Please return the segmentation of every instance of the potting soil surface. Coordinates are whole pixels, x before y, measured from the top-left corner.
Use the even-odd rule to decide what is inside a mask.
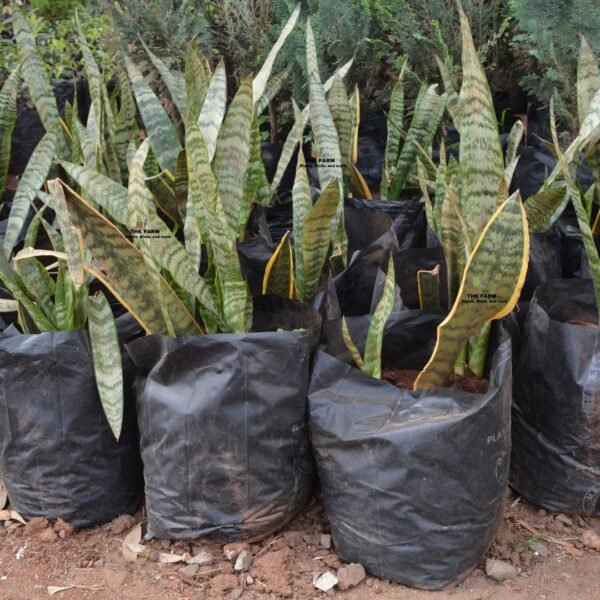
[[[142,508],[135,517],[122,517],[105,526],[75,532],[68,524],[60,522],[52,526],[43,519],[34,519],[25,526],[11,522],[0,528],[0,598],[7,600],[34,600],[54,596],[59,599],[187,600],[206,599],[315,599],[333,596],[349,600],[397,599],[416,600],[445,598],[472,600],[600,600],[600,518],[550,514],[531,506],[514,494],[507,498],[504,520],[495,542],[484,559],[459,586],[436,592],[415,590],[366,575],[358,584],[344,591],[339,588],[361,579],[361,568],[339,573],[343,565],[332,548],[326,516],[319,501],[314,499],[302,514],[280,531],[257,543],[224,545],[206,540],[187,542],[153,540],[127,546],[130,562],[126,560],[123,551],[123,538],[133,539],[138,522],[145,528],[145,513]],[[327,571],[339,577],[339,583],[327,593],[318,590],[312,581]],[[486,574],[486,568],[501,579],[497,581]],[[185,564],[194,556],[198,564]],[[491,563],[485,559],[495,559],[502,563]],[[243,571],[235,571],[236,567],[248,567]]]

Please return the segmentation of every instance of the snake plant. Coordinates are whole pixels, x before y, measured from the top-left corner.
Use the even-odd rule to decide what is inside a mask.
[[[391,256],[388,261],[387,273],[381,298],[371,318],[365,345],[364,356],[363,358],[353,341],[344,316],[342,320],[342,332],[344,341],[353,358],[355,363],[364,373],[376,378],[381,378],[381,363],[383,336],[385,325],[393,309],[395,294],[395,276],[393,259]]]
[[[9,263],[4,254],[0,252],[0,283],[13,299],[0,301],[0,312],[17,312],[20,328],[25,333],[41,333],[59,331],[87,330],[89,334],[97,388],[106,417],[116,439],[120,436],[123,418],[123,377],[120,352],[115,321],[110,305],[102,292],[98,292],[93,296],[88,295],[93,276],[84,270],[84,251],[80,237],[70,225],[62,189],[54,180],[47,184],[51,193],[47,195],[47,202],[54,210],[60,229],[60,235],[45,218],[43,209],[36,213],[27,229],[24,246]],[[51,250],[35,250],[40,227],[44,229],[51,245]]]
[[[415,382],[415,390],[444,385],[452,371],[464,372],[466,367],[477,376],[483,375],[491,321],[507,315],[516,304],[527,270],[529,243],[526,213],[518,192],[509,197],[508,190],[512,173],[513,149],[509,150],[506,164],[503,157],[490,90],[475,49],[468,21],[461,7],[457,2],[461,20],[463,81],[459,95],[447,88],[448,108],[460,134],[460,163],[452,159],[446,163],[443,156],[433,186],[423,182],[425,168],[420,167],[428,224],[440,237],[448,272],[448,293],[451,310],[438,329],[436,346],[430,360]],[[428,196],[428,187],[434,187],[436,200],[433,206]],[[520,136],[517,128],[511,135],[513,141]]]
[[[551,127],[555,151],[558,158],[557,170],[565,180],[575,210],[591,272],[597,305],[600,306],[600,260],[593,235],[600,232],[600,211],[592,222],[594,198],[600,188],[600,67],[584,37],[582,37],[577,76],[578,118],[581,125],[577,137],[564,152],[560,148],[556,128],[553,103],[551,103]],[[593,178],[593,184],[585,191],[576,177],[576,170],[580,160],[585,157],[591,169]]]

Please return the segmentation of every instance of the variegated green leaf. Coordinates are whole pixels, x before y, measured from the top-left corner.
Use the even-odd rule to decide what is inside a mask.
[[[596,93],[600,88],[600,68],[587,41],[584,36],[581,36],[581,43],[577,69],[577,96],[578,114],[579,122],[583,123],[589,111],[591,103]]]
[[[525,201],[525,206],[530,232],[535,233],[545,231],[551,227],[560,216],[568,203],[569,199],[566,186],[562,185],[554,188],[540,190],[539,192]]]
[[[0,313],[17,312],[18,304],[16,300],[7,299],[1,298],[0,301]]]
[[[9,76],[3,85],[0,91],[0,195],[4,190],[10,162],[12,134],[16,120],[16,98],[22,81],[21,77],[20,66],[18,66]]]
[[[31,202],[35,199],[38,191],[45,181],[57,148],[58,132],[58,124],[46,133],[36,147],[29,161],[17,188],[9,217],[3,246],[5,254],[9,256],[17,241],[22,230],[31,206]]]
[[[185,116],[187,109],[187,99],[185,81],[181,73],[175,70],[171,70],[168,65],[151,51],[141,38],[139,38],[152,63],[158,72],[168,90],[172,100],[182,116]]]
[[[186,147],[190,192],[196,204],[195,209],[198,218],[206,219],[208,234],[207,241],[210,245],[222,295],[222,316],[230,331],[240,333],[246,330],[246,316],[247,306],[250,301],[247,285],[242,275],[237,250],[232,232],[229,228],[217,188],[217,184],[210,166],[207,149],[200,129],[192,124],[186,132]],[[197,200],[201,200],[202,207],[198,206]]]
[[[13,4],[13,28],[20,60],[22,64],[22,74],[34,104],[47,132],[59,121],[59,115],[52,87],[48,78],[41,58],[38,52],[34,35],[21,9]]]
[[[525,212],[518,191],[492,215],[468,260],[458,295],[448,316],[438,327],[437,342],[431,358],[415,382],[414,389],[418,390],[444,386],[462,349],[470,336],[477,332],[488,321],[498,319],[510,313],[518,300],[527,270],[529,249],[529,237]]]
[[[440,58],[436,56],[436,61],[444,86],[444,92],[447,98],[447,103],[446,108],[457,128],[459,127],[459,116],[458,112],[459,102],[459,96],[456,91],[451,75],[445,63]]]
[[[86,264],[86,269],[102,281],[148,333],[169,334],[162,311],[159,295],[163,294],[175,334],[179,336],[200,334],[202,330],[172,289],[161,276],[150,268],[139,250],[107,219],[74,193],[66,188],[66,200],[71,222],[80,230],[85,245],[93,257],[91,264]]]
[[[262,290],[263,294],[274,294],[286,298],[293,299],[295,294],[294,281],[294,268],[292,252],[292,247],[289,240],[289,230],[285,234],[267,264],[264,273]]]
[[[49,320],[53,320],[54,314],[54,306],[52,300],[55,290],[55,285],[53,280],[44,266],[37,258],[25,249],[20,252],[15,256],[14,263],[15,278],[20,282],[21,286],[35,302]]]
[[[382,296],[372,316],[368,331],[365,347],[363,371],[375,378],[381,378],[381,360],[383,336],[385,325],[392,311],[395,297],[395,272],[393,259],[391,256],[388,261],[387,273]]]
[[[213,74],[207,91],[206,98],[198,119],[198,125],[203,135],[208,153],[209,161],[212,162],[215,154],[219,132],[225,116],[227,97],[227,82],[225,65],[222,60],[215,70]]]
[[[181,147],[176,130],[162,106],[159,100],[146,83],[136,65],[130,59],[126,58],[126,65],[132,84],[135,96],[147,133],[151,139],[152,148],[160,164],[163,169],[174,170]]]
[[[120,350],[115,321],[109,304],[104,294],[100,293],[89,298],[89,317],[88,326],[97,388],[104,412],[115,438],[119,439],[122,428],[124,402],[123,373]]]
[[[339,76],[335,76],[328,98],[328,102],[335,127],[338,134],[340,151],[344,161],[348,160],[351,154],[352,144],[352,121],[349,100],[343,83]]]
[[[199,45],[196,38],[187,45],[185,56],[185,83],[186,97],[189,101],[186,100],[186,112],[181,113],[185,120],[185,123],[197,122],[206,98],[211,75],[209,66],[199,50]]]
[[[505,175],[504,177],[508,186],[510,186],[518,161],[517,151],[523,137],[524,129],[523,124],[521,120],[517,120],[510,131],[507,142],[507,148],[505,160]]]
[[[252,204],[267,205],[270,203],[272,196],[271,188],[266,175],[265,166],[261,154],[261,142],[260,131],[257,117],[255,116],[252,123],[251,142],[251,151],[248,170],[245,175],[242,206],[240,211],[239,232],[238,237],[243,240],[248,219]]]
[[[278,55],[286,40],[297,22],[301,7],[300,3],[298,3],[281,32],[277,40],[271,49],[264,63],[253,82],[253,93],[254,103],[257,103],[264,94],[273,66]]]
[[[63,331],[69,331],[77,329],[76,325],[74,287],[67,267],[65,261],[59,261],[58,273],[56,278],[55,297],[54,304],[55,310],[54,317],[58,330]],[[80,288],[86,292],[85,288]]]
[[[48,189],[53,199],[52,206],[56,214],[60,229],[67,257],[67,263],[74,286],[78,289],[84,284],[84,252],[83,243],[79,233],[72,225],[70,221],[63,188],[59,180],[48,181]]]
[[[399,158],[401,145],[401,133],[403,125],[404,113],[404,84],[402,74],[391,93],[390,106],[387,118],[387,139],[385,151],[384,166],[384,172],[382,178],[381,198],[387,199],[389,186]]]
[[[154,210],[148,210],[145,215],[140,215],[142,221],[148,218],[148,228],[159,231],[151,245],[153,256],[160,266],[171,274],[178,285],[197,298],[200,304],[203,318],[220,321],[218,307],[211,291],[204,280],[199,276],[193,262],[181,244],[166,225],[158,216]],[[92,171],[66,162],[60,162],[68,174],[108,213],[112,220],[121,225],[127,226],[129,221],[128,208],[128,194],[127,189],[108,178]],[[143,240],[134,238],[136,245]]]
[[[339,137],[333,119],[330,108],[326,101],[325,90],[322,84],[319,72],[316,48],[310,20],[307,20],[306,31],[306,56],[309,79],[309,96],[310,116],[314,139],[319,149],[320,155],[317,164],[321,189],[325,190],[334,178],[341,183],[343,179]]]
[[[406,183],[410,172],[414,165],[421,148],[428,148],[432,142],[445,108],[445,96],[437,95],[435,84],[428,88],[423,87],[416,102],[414,114],[397,162],[392,172],[391,179],[387,193],[389,199],[398,199]]]
[[[298,128],[295,125],[290,131],[284,143],[277,167],[275,175],[271,185],[273,191],[277,190],[285,173],[285,172],[303,132],[299,132]],[[334,79],[337,75],[343,80],[353,64],[353,58],[335,72],[333,76],[329,78],[323,86],[325,92],[328,92],[331,88]],[[310,103],[302,111],[303,123],[307,124],[310,117]]]
[[[460,160],[462,176],[462,188],[460,198],[460,209],[469,229],[472,245],[476,241],[496,209],[498,187],[504,174],[504,163],[492,97],[485,74],[481,65],[474,45],[468,20],[459,4],[462,38],[462,54],[463,80],[459,97]]]
[[[453,302],[457,295],[468,255],[469,241],[468,237],[461,222],[461,217],[458,207],[458,178],[454,175],[447,189],[441,206],[440,223],[441,227],[440,238],[446,263],[449,301]]]
[[[292,71],[292,65],[287,65],[286,67],[270,78],[264,91],[259,100],[255,101],[255,115],[260,115],[279,92]]]
[[[418,289],[420,308],[422,310],[440,310],[440,291],[439,268],[438,264],[433,270],[418,270],[417,275]]]
[[[357,347],[356,346],[353,341],[347,324],[346,318],[342,316],[342,334],[343,340],[353,359],[356,365],[359,369],[363,370],[364,366],[364,362]]]
[[[118,159],[121,166],[121,180],[126,185],[128,176],[127,159],[128,148],[131,140],[139,135],[136,119],[136,114],[137,110],[127,75],[124,71],[119,70],[118,76],[119,80],[120,98],[120,109],[115,118],[115,147]]]
[[[340,186],[338,180],[333,179],[317,200],[304,223],[301,244],[301,248],[304,273],[304,287],[301,293],[299,288],[299,298],[306,302],[312,301],[317,292],[321,276],[331,242],[331,227],[337,213],[340,202]],[[299,240],[295,240],[297,245]]]
[[[304,229],[304,225],[312,208],[312,200],[310,186],[302,147],[300,147],[297,162],[295,178],[292,192],[293,216],[293,234],[295,249],[295,260],[296,284],[300,298],[304,298],[304,274],[305,276],[303,254],[301,246],[303,238]],[[299,130],[304,128],[302,115],[297,105],[293,102],[294,110],[296,118],[296,126]]]
[[[244,189],[242,183],[249,165],[251,149],[250,145],[251,139],[253,111],[252,92],[252,76],[242,83],[230,105],[218,137],[214,163],[214,172],[218,185],[218,190],[229,227],[232,231],[237,232],[241,223],[247,221],[247,214],[242,216],[242,212],[250,210],[245,204],[243,195]]]

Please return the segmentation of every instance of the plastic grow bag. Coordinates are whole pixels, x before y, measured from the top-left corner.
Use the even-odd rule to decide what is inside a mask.
[[[121,438],[116,441],[103,411],[97,390],[87,332],[80,331],[55,332],[23,336],[12,326],[0,336],[0,476],[6,487],[12,505],[24,518],[43,517],[53,520],[60,517],[77,527],[84,527],[107,522],[122,514],[131,514],[136,511],[142,499],[143,487],[134,400],[131,390],[133,377],[131,361],[124,355],[125,410]]]
[[[591,280],[570,279],[549,281],[538,288],[530,306],[519,363],[515,378],[513,416],[513,444],[511,474],[511,484],[517,492],[535,504],[554,511],[600,515],[600,352],[597,309]]]
[[[491,356],[490,388],[486,394],[471,394],[452,388],[440,388],[423,392],[403,391],[386,382],[372,378],[328,354],[319,352],[315,359],[309,396],[309,414],[312,442],[336,553],[345,561],[361,563],[372,575],[420,588],[437,589],[460,581],[477,565],[492,541],[501,522],[507,485],[510,443],[511,361],[510,339],[504,336]],[[424,347],[430,344],[430,337],[412,332],[412,345]],[[397,356],[394,366],[405,369],[402,357]]]
[[[158,538],[193,539],[210,534],[222,541],[259,538],[277,529],[298,513],[311,495],[314,478],[314,467],[308,439],[306,402],[311,351],[319,336],[320,316],[312,307],[274,297],[263,297],[255,303],[254,328],[271,330],[244,334],[223,334],[175,338],[149,336],[133,341],[127,347],[140,373],[137,389],[138,418],[145,479],[149,531]],[[305,330],[273,332],[280,327]]]

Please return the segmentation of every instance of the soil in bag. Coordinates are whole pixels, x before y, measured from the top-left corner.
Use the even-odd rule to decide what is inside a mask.
[[[255,298],[254,332],[246,334],[221,334],[176,338],[149,336],[133,341],[127,348],[138,368],[137,401],[142,457],[144,464],[149,531],[159,538],[192,539],[211,534],[220,541],[260,538],[281,527],[302,508],[313,491],[314,467],[308,439],[306,403],[311,352],[319,337],[320,317],[315,309],[307,305],[271,296]]]
[[[591,279],[551,280],[538,288],[530,306],[514,386],[512,463],[511,468],[511,484],[517,492],[533,503],[552,511],[600,515],[600,352],[597,308]]]
[[[419,392],[402,390],[387,382],[373,378],[338,358],[322,351],[316,354],[309,394],[309,414],[312,443],[336,552],[343,561],[361,563],[368,572],[378,577],[425,589],[438,589],[461,581],[479,562],[492,542],[502,519],[507,486],[510,445],[511,343],[500,326],[496,324],[488,356],[488,391],[484,394],[469,393],[455,388],[440,388]],[[429,326],[413,327],[402,343],[394,340],[394,332],[403,330],[392,322],[384,335],[383,368],[420,369],[428,359],[435,339]],[[347,319],[353,340],[364,342],[366,328],[361,317],[359,324]],[[412,349],[410,353],[385,353],[389,343]],[[394,320],[407,319],[422,311],[405,311],[392,316]],[[337,353],[334,345],[328,344],[328,352]]]
[[[116,440],[107,421],[98,395],[89,341],[85,331],[52,332],[34,335],[22,335],[12,326],[0,336],[0,464],[0,477],[5,484],[12,507],[25,518],[44,517],[53,520],[60,517],[77,527],[84,527],[107,522],[122,514],[133,514],[141,502],[143,487],[134,399],[132,389],[134,375],[131,361],[127,355],[123,356],[125,398],[123,427],[120,439]],[[131,331],[129,318],[117,320],[121,340]]]

